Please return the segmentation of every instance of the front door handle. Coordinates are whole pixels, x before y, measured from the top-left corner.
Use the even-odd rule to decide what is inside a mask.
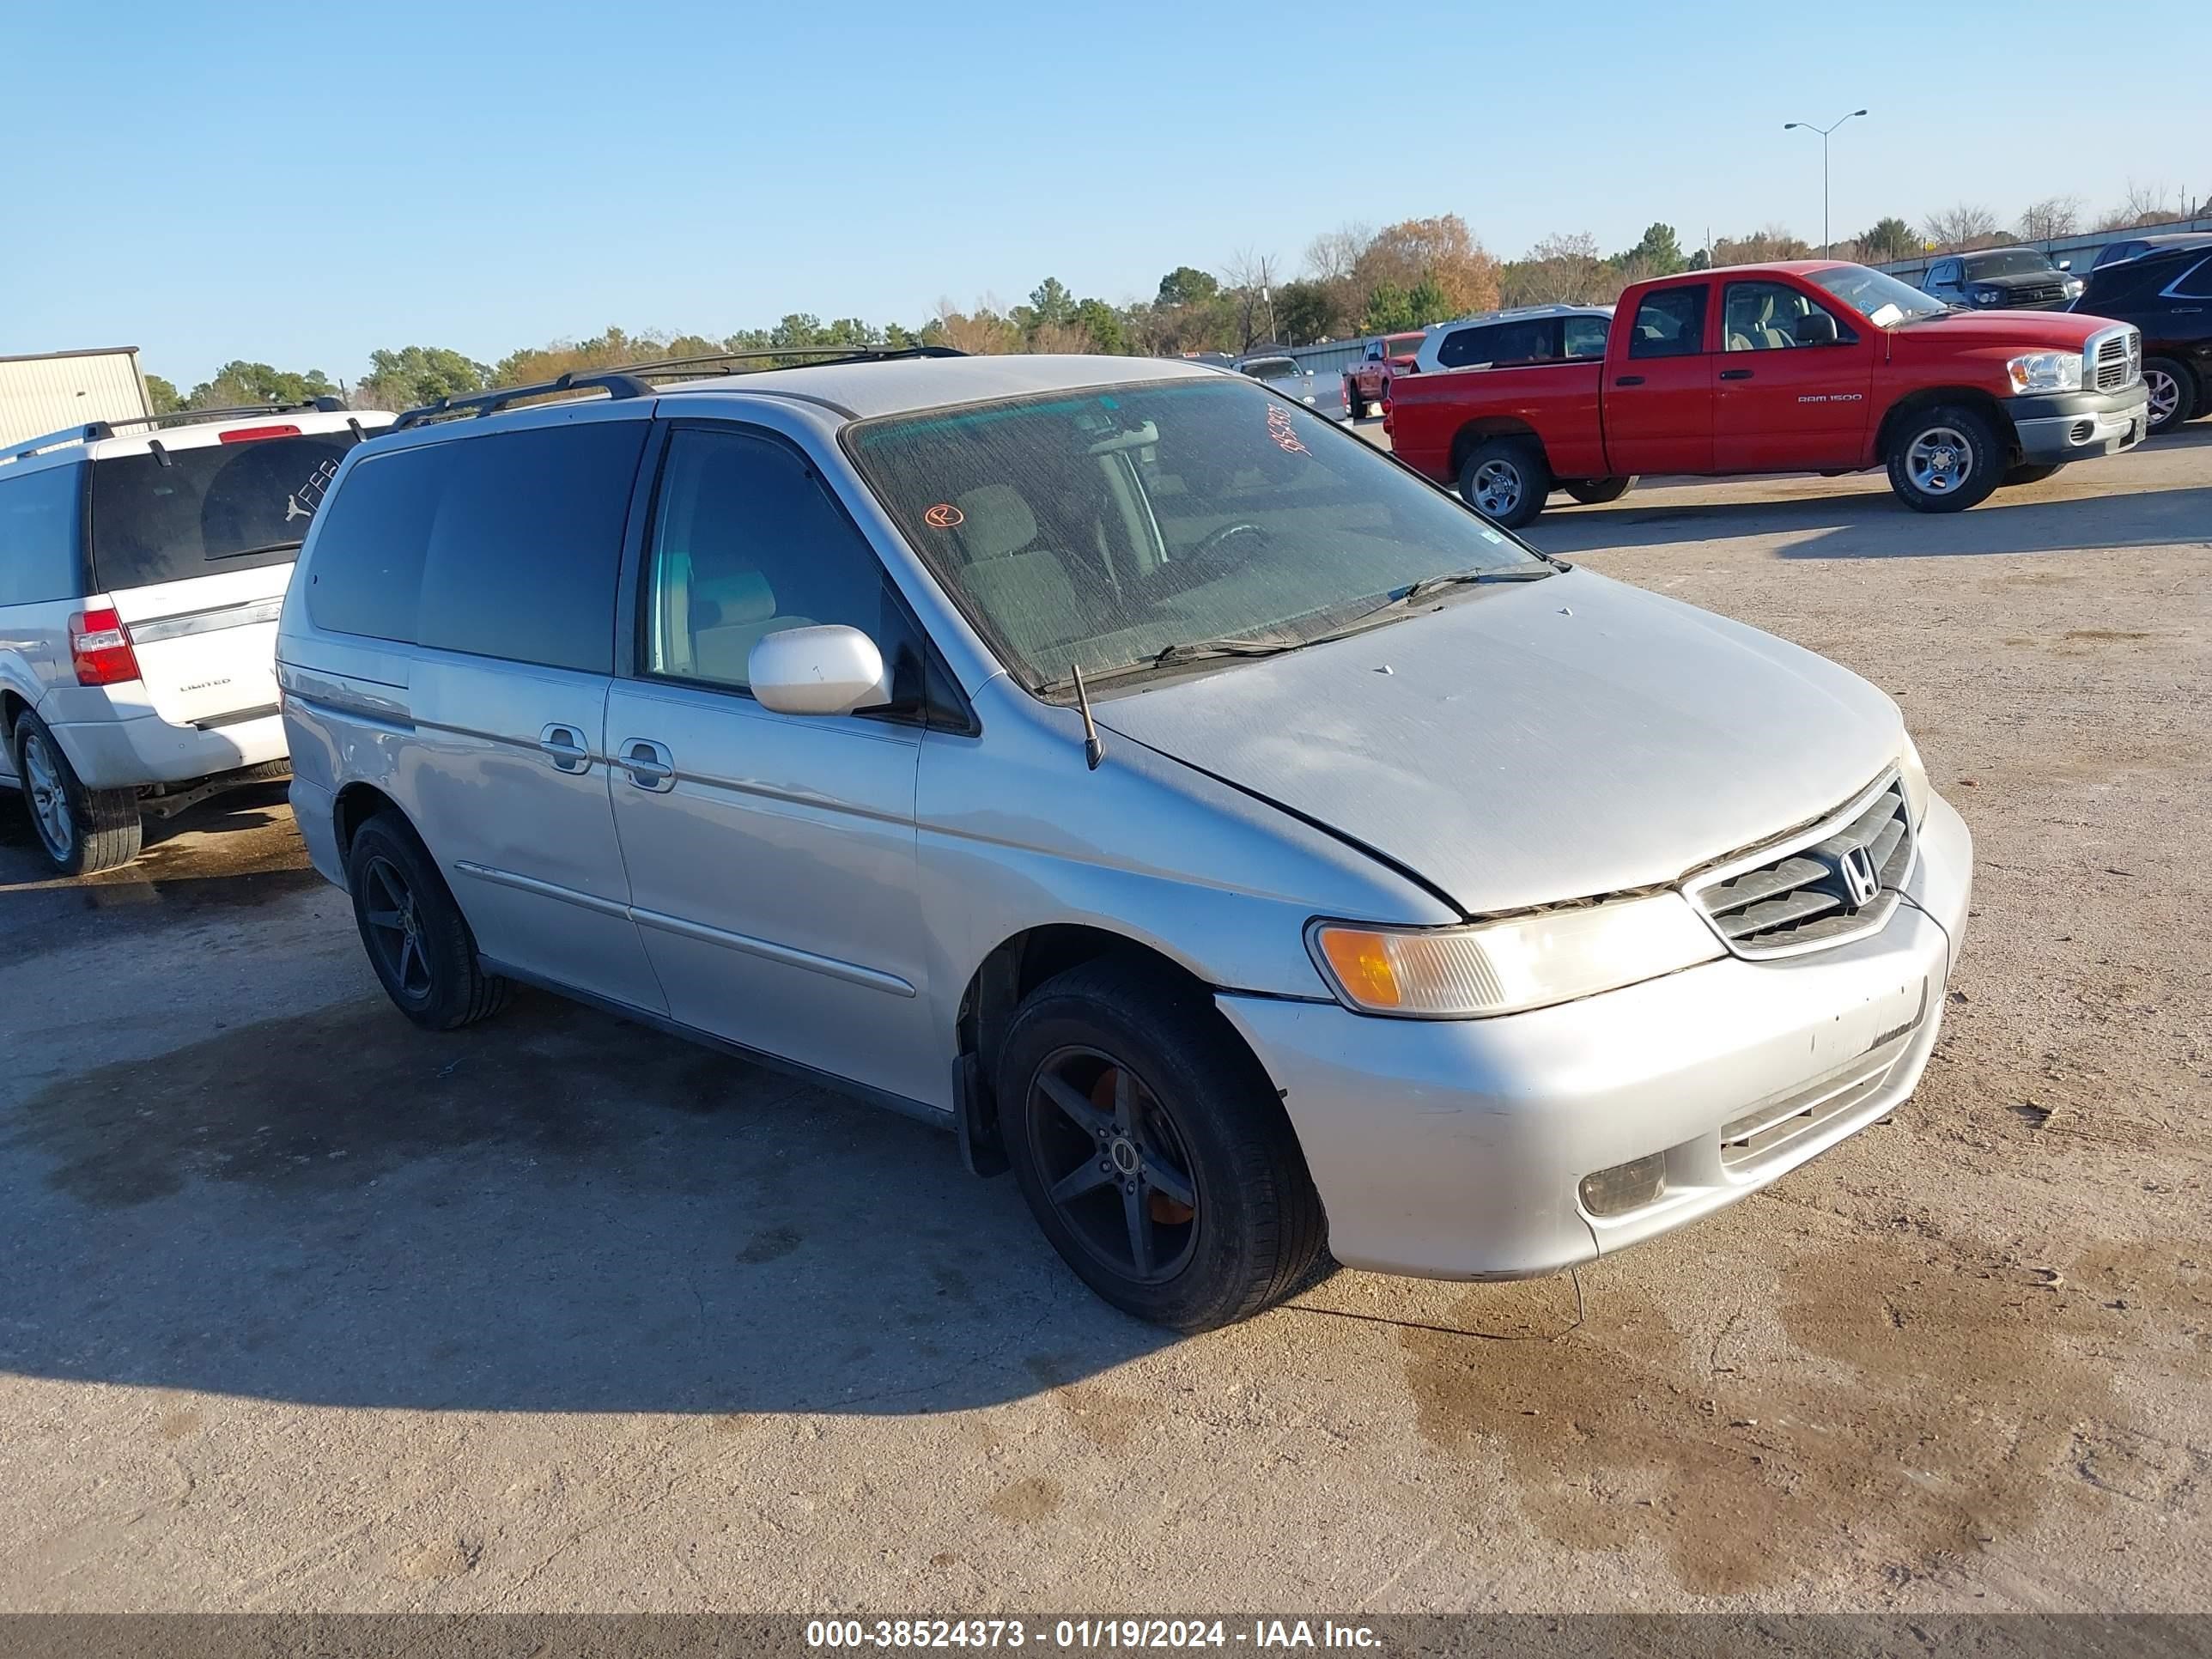
[[[592,757],[580,730],[573,726],[556,723],[547,725],[541,732],[538,747],[551,762],[556,770],[569,774],[580,774],[588,770]]]
[[[1640,374],[1617,376],[1614,384],[1618,386],[1640,386],[1645,383],[1645,377]]]
[[[1748,368],[1735,368],[1721,370],[1717,377],[1723,380],[1747,380],[1753,378],[1753,371]]]
[[[672,790],[677,775],[672,754],[665,745],[652,740],[638,738],[627,740],[620,745],[615,762],[627,773],[633,785],[653,793],[665,793]]]

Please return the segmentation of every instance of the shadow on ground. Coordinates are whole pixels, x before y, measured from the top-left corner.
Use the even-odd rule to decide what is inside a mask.
[[[0,1368],[30,1376],[170,1387],[319,1404],[526,1411],[938,1411],[1020,1397],[1110,1365],[1170,1340],[1098,1304],[1051,1255],[1008,1178],[982,1182],[963,1170],[948,1135],[550,997],[526,996],[487,1026],[448,1036],[420,1033],[378,998],[226,1030],[162,1056],[45,1078],[0,1124],[0,1260],[8,1263],[9,1316],[0,1320]]]
[[[1634,495],[1611,509],[1550,509],[1522,534],[1542,551],[1565,556],[1613,549],[1718,541],[1754,537],[1800,537],[1776,552],[1784,560],[1968,556],[2165,545],[2191,534],[2212,538],[2212,486],[2148,491],[2123,496],[2070,495],[2064,471],[2046,483],[2002,493],[1980,507],[1956,514],[1916,514],[1888,495],[1850,489],[1790,500],[1729,501],[1638,507]]]

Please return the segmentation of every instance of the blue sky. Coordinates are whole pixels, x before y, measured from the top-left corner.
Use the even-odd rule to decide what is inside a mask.
[[[1685,245],[1775,222],[1820,236],[1820,141],[1781,125],[1869,106],[1833,141],[1835,234],[1973,199],[2009,220],[2035,197],[2075,194],[2094,212],[2136,186],[2212,195],[2212,120],[2200,95],[2151,96],[2157,65],[2212,62],[2212,3],[2141,0],[2116,14],[2076,3],[1656,5],[1212,4],[752,4],[260,0],[122,0],[105,6],[10,6],[0,32],[0,150],[11,162],[0,214],[0,353],[136,343],[148,368],[187,386],[234,356],[356,378],[375,345],[448,344],[482,358],[617,325],[720,335],[795,311],[920,323],[942,299],[1019,301],[1046,274],[1114,301],[1146,295],[1178,263],[1218,269],[1242,247],[1297,264],[1314,234],[1342,224],[1456,211],[1501,256],[1553,231],[1590,230],[1611,250],[1664,218]]]

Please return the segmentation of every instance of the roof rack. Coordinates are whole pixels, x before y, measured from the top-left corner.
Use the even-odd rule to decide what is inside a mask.
[[[451,398],[399,414],[393,424],[394,431],[443,419],[492,415],[521,401],[602,390],[612,400],[653,395],[655,380],[758,372],[740,366],[770,359],[783,367],[814,367],[915,358],[958,357],[969,355],[950,346],[919,345],[908,347],[793,347],[719,353],[619,366],[599,371],[570,371],[550,381]]]
[[[156,429],[215,420],[313,411],[329,413],[348,412],[348,405],[337,396],[323,396],[307,401],[214,409],[179,410],[165,414],[98,421],[66,428],[12,447],[0,457],[0,463],[27,459],[45,450],[76,443],[89,443],[115,436],[118,428],[147,428]]]

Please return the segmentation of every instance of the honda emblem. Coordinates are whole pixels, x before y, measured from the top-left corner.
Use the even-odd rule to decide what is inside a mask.
[[[1878,897],[1881,889],[1880,878],[1870,854],[1864,847],[1852,847],[1844,853],[1837,861],[1836,868],[1843,890],[1847,909],[1855,913],[1873,902]]]

